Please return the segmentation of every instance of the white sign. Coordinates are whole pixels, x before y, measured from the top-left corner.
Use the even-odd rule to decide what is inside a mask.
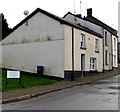
[[[20,78],[20,71],[7,71],[7,78]]]

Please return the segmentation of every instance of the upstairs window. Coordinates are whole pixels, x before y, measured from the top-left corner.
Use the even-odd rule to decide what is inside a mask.
[[[85,48],[85,35],[83,34],[81,34],[81,48]]]
[[[96,69],[96,58],[90,58],[90,69],[91,71],[95,71]]]
[[[95,39],[95,51],[97,51],[98,53],[99,49],[99,43],[98,39]]]
[[[107,32],[106,30],[105,32],[105,44],[107,47],[108,43]]]
[[[114,51],[116,51],[116,39],[114,37]]]

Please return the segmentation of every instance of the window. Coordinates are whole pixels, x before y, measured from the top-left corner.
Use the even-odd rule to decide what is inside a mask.
[[[90,58],[90,70],[93,70],[91,71],[96,70],[96,58]]]
[[[108,53],[106,49],[105,54],[105,64],[108,65],[108,58],[107,60],[108,56]]]
[[[83,34],[81,34],[81,48],[85,48],[85,35]]]
[[[114,51],[116,51],[116,39],[114,37]]]
[[[114,64],[116,67],[116,55],[114,55]]]
[[[105,31],[105,45],[109,45],[108,44],[107,40],[108,42],[107,38],[108,40],[107,35],[107,31]]]
[[[98,39],[95,39],[95,51],[99,51],[99,44],[98,41],[99,43]]]

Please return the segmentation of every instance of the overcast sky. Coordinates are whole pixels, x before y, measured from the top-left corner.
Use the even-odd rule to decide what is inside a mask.
[[[80,0],[4,0],[0,0],[0,13],[3,13],[5,17],[6,18],[10,28],[14,27],[17,24],[26,17],[24,16],[23,12],[26,10],[28,10],[30,14],[31,13],[37,8],[39,7],[40,8],[47,11],[60,17],[63,17],[69,10],[72,14],[73,13],[79,14],[81,11],[82,15],[82,16],[86,16],[86,9],[88,8],[92,8],[93,10],[93,16],[107,24],[112,27],[116,29],[117,31],[118,27],[118,3],[120,0],[81,0],[82,1],[81,8],[80,7]]]

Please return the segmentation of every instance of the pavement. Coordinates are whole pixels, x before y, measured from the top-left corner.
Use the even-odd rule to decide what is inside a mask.
[[[50,85],[46,85],[37,87],[27,88],[19,90],[14,90],[10,91],[2,92],[2,99],[1,103],[3,104],[15,102],[28,99],[42,95],[49,93],[54,92],[65,89],[70,88],[77,86],[86,85],[84,84],[89,84],[98,80],[114,76],[120,74],[120,64],[118,68],[111,71],[105,71],[104,73],[100,73],[95,75],[91,75],[83,77],[78,78],[73,81],[66,81],[64,80]]]

